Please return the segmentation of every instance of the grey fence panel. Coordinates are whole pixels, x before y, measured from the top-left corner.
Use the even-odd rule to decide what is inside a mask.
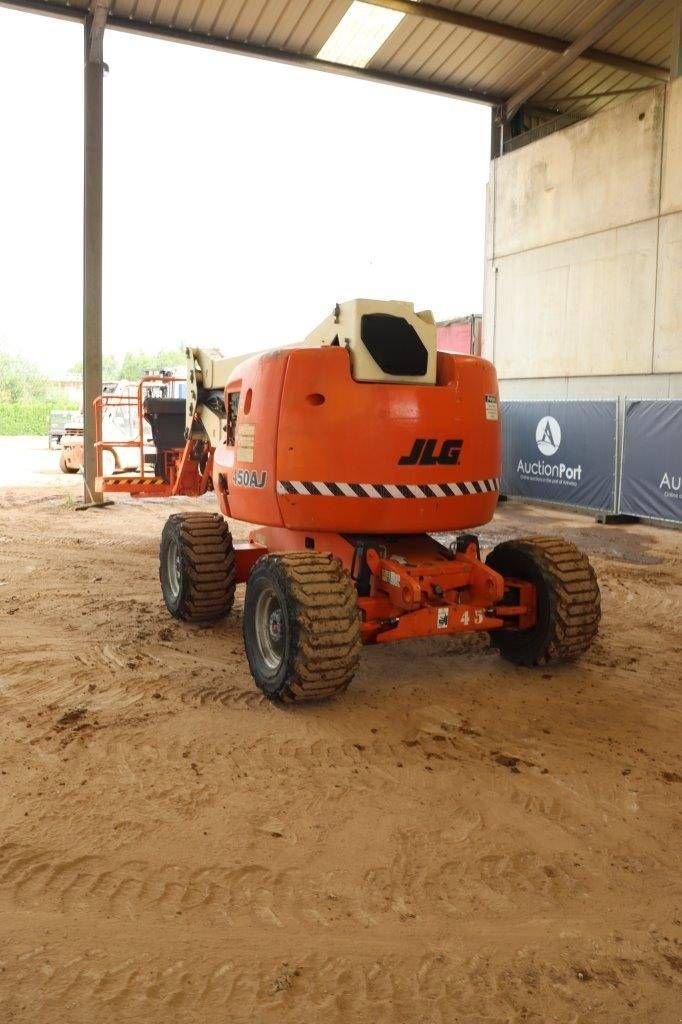
[[[616,503],[615,473],[617,446],[617,401],[504,401],[502,405],[503,455],[502,491],[509,495],[597,510],[614,511]]]
[[[630,401],[626,403],[624,425],[619,511],[622,513],[682,523],[682,400],[665,401]]]

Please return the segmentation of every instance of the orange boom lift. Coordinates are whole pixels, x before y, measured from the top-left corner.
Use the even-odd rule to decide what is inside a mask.
[[[481,358],[437,352],[434,317],[405,303],[357,300],[340,305],[301,345],[250,357],[230,370],[224,390],[215,387],[218,366],[198,350],[191,350],[184,428],[166,448],[158,444],[154,481],[103,478],[103,489],[145,494],[200,493],[212,485],[221,511],[170,515],[161,538],[160,577],[165,604],[176,618],[193,622],[217,620],[231,611],[237,585],[246,583],[243,630],[247,659],[256,684],[271,699],[291,701],[325,698],[345,690],[356,670],[362,644],[386,643],[408,638],[486,631],[504,658],[528,666],[578,658],[596,636],[600,614],[599,587],[587,557],[561,538],[530,538],[501,543],[482,561],[474,529],[492,519],[498,499],[502,441],[495,367]],[[233,543],[227,517],[258,524],[246,543]],[[167,413],[161,399],[148,415],[158,435]],[[457,541],[446,547],[431,534],[454,533]]]

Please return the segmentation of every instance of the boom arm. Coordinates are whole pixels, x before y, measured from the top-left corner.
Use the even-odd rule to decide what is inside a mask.
[[[186,351],[187,363],[187,381],[185,435],[186,440],[193,439],[206,441],[215,449],[224,437],[226,414],[224,402],[224,390],[235,367],[255,353],[225,358],[217,349],[205,349],[188,347]]]

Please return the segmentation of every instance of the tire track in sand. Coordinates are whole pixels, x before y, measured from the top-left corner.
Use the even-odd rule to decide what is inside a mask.
[[[212,864],[196,868],[179,865],[157,865],[143,859],[115,860],[92,854],[72,856],[15,843],[0,845],[0,893],[15,906],[57,910],[63,912],[95,908],[111,916],[134,916],[152,912],[156,915],[198,912],[203,919],[210,912],[221,915],[246,913],[263,918],[277,918],[277,911],[290,915],[305,914],[300,902],[305,885],[298,872],[252,864],[230,867]]]

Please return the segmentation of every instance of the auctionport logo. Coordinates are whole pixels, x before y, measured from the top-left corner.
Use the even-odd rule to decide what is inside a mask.
[[[560,425],[554,417],[550,416],[544,416],[539,421],[536,428],[535,437],[538,448],[541,453],[546,456],[551,456],[557,453],[560,446],[562,434]]]
[[[664,497],[669,498],[682,499],[682,473],[676,475],[667,471],[663,474],[658,488],[664,492]]]
[[[518,459],[517,472],[522,479],[538,481],[551,484],[576,487],[581,480],[582,472],[582,465],[571,466],[557,461],[547,462],[542,459],[530,460]],[[541,455],[551,458],[558,452],[562,439],[562,429],[556,418],[546,415],[538,421],[535,432],[535,442]]]

